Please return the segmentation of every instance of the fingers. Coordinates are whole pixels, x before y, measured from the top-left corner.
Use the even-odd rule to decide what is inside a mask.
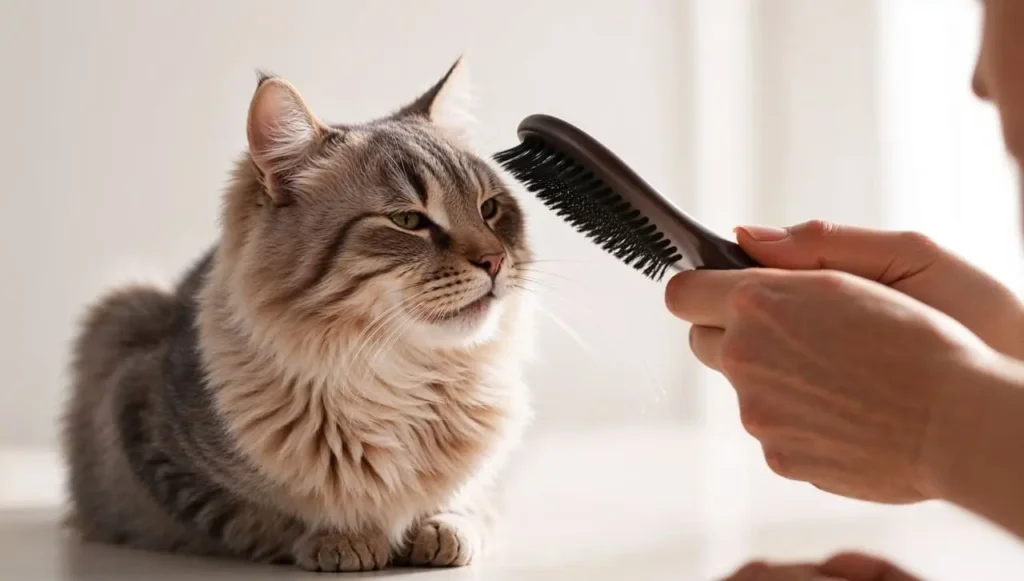
[[[727,299],[731,291],[744,277],[746,271],[715,271],[705,270],[683,272],[670,279],[665,291],[666,305],[670,312],[679,318],[696,325],[715,327],[723,327],[727,316]]]
[[[856,581],[922,581],[921,579],[902,570],[886,560],[868,555],[856,553],[843,553],[829,559],[819,566],[806,564],[772,565],[759,560],[747,564],[722,581],[816,581],[831,580]]]
[[[821,581],[826,579],[816,566],[808,564],[772,565],[764,562],[756,561],[745,565],[722,581]]]
[[[922,581],[917,577],[910,574],[887,561],[873,556],[857,553],[845,553],[834,556],[821,565],[820,570],[824,574],[851,581]]]
[[[825,269],[842,271],[888,285],[919,272],[944,256],[945,252],[925,236],[911,232],[894,232],[832,224],[821,221],[810,221],[785,229],[746,226],[737,228],[738,243],[756,260],[767,267],[797,270]]]
[[[820,487],[817,483],[833,479],[843,471],[840,462],[824,458],[825,450],[816,450],[813,443],[806,441],[798,441],[777,435],[778,430],[764,430],[756,425],[752,428],[745,426],[748,432],[761,443],[766,465],[777,475],[788,480],[809,483],[826,492],[833,494],[840,494],[845,491]],[[741,419],[745,415],[741,407]]]
[[[712,327],[696,326],[692,326],[689,335],[689,339],[691,350],[699,361],[704,365],[717,371],[721,371],[720,360],[721,347],[725,332],[721,329]]]
[[[821,461],[818,457],[795,452],[789,447],[784,448],[773,444],[769,445],[762,442],[763,453],[766,464],[775,474],[789,480],[812,483],[825,473],[829,467],[823,466]]]
[[[770,566],[766,563],[759,561],[746,564],[722,581],[755,581],[763,576],[770,570]]]
[[[665,291],[665,302],[669,311],[679,318],[698,326],[725,328],[731,313],[737,303],[737,292],[746,286],[748,290],[761,283],[778,278],[778,271],[758,268],[738,270],[699,270],[683,272],[670,279]]]

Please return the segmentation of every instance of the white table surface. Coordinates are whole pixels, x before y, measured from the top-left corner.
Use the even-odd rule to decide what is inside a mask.
[[[875,506],[838,499],[801,484],[777,478],[764,468],[754,447],[720,449],[711,433],[690,429],[646,426],[642,427],[537,435],[513,467],[500,554],[462,570],[419,571],[399,570],[355,577],[410,577],[432,581],[479,580],[715,580],[749,558],[788,559],[819,558],[841,549],[865,549],[894,558],[932,581],[1024,580],[1024,544],[969,515],[936,502],[906,507]],[[306,579],[319,577],[285,568],[153,554],[101,546],[83,546],[60,531],[61,473],[55,454],[46,450],[0,450],[0,581],[102,580],[111,581]]]

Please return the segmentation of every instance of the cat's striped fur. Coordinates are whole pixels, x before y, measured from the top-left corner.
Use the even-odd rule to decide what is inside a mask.
[[[528,396],[520,374],[531,324],[528,296],[520,291],[518,268],[531,257],[512,180],[488,160],[469,151],[458,128],[446,125],[445,107],[454,90],[457,65],[427,93],[394,115],[361,125],[331,126],[314,117],[292,86],[279,78],[261,77],[249,114],[249,149],[238,164],[225,197],[220,241],[173,289],[128,287],[109,294],[90,309],[74,348],[71,393],[64,416],[63,441],[70,474],[71,521],[86,539],[158,550],[244,557],[263,562],[291,562],[311,570],[369,570],[395,562],[442,566],[466,564],[481,550],[488,520],[487,491],[529,419]]]

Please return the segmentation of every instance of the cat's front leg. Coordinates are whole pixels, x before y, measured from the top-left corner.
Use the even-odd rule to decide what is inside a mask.
[[[494,503],[493,492],[474,486],[468,486],[453,502],[415,522],[406,534],[406,542],[401,553],[401,564],[419,567],[462,567],[480,559],[486,549],[498,515]]]
[[[311,531],[299,538],[295,543],[293,549],[293,557],[298,566],[309,571],[328,572],[355,572],[379,570],[384,568],[388,565],[390,544],[386,535],[378,530],[361,533],[345,533],[330,531]]]
[[[468,565],[482,553],[485,535],[485,529],[477,515],[458,512],[440,512],[416,522],[411,528],[407,536],[407,545],[404,551],[403,563],[410,566],[423,567],[459,567]]]

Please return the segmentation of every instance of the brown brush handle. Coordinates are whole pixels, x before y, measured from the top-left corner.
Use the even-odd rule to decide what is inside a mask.
[[[549,115],[535,114],[525,118],[517,128],[520,140],[530,136],[537,136],[591,171],[626,202],[650,221],[678,250],[683,258],[674,266],[681,271],[691,268],[722,269],[739,269],[760,266],[736,244],[713,233],[662,196],[615,154],[589,135],[567,122]]]
[[[706,239],[707,244],[703,245],[701,258],[704,264],[699,268],[715,269],[722,270],[752,268],[761,266],[736,243],[721,238],[713,234],[714,240]]]

